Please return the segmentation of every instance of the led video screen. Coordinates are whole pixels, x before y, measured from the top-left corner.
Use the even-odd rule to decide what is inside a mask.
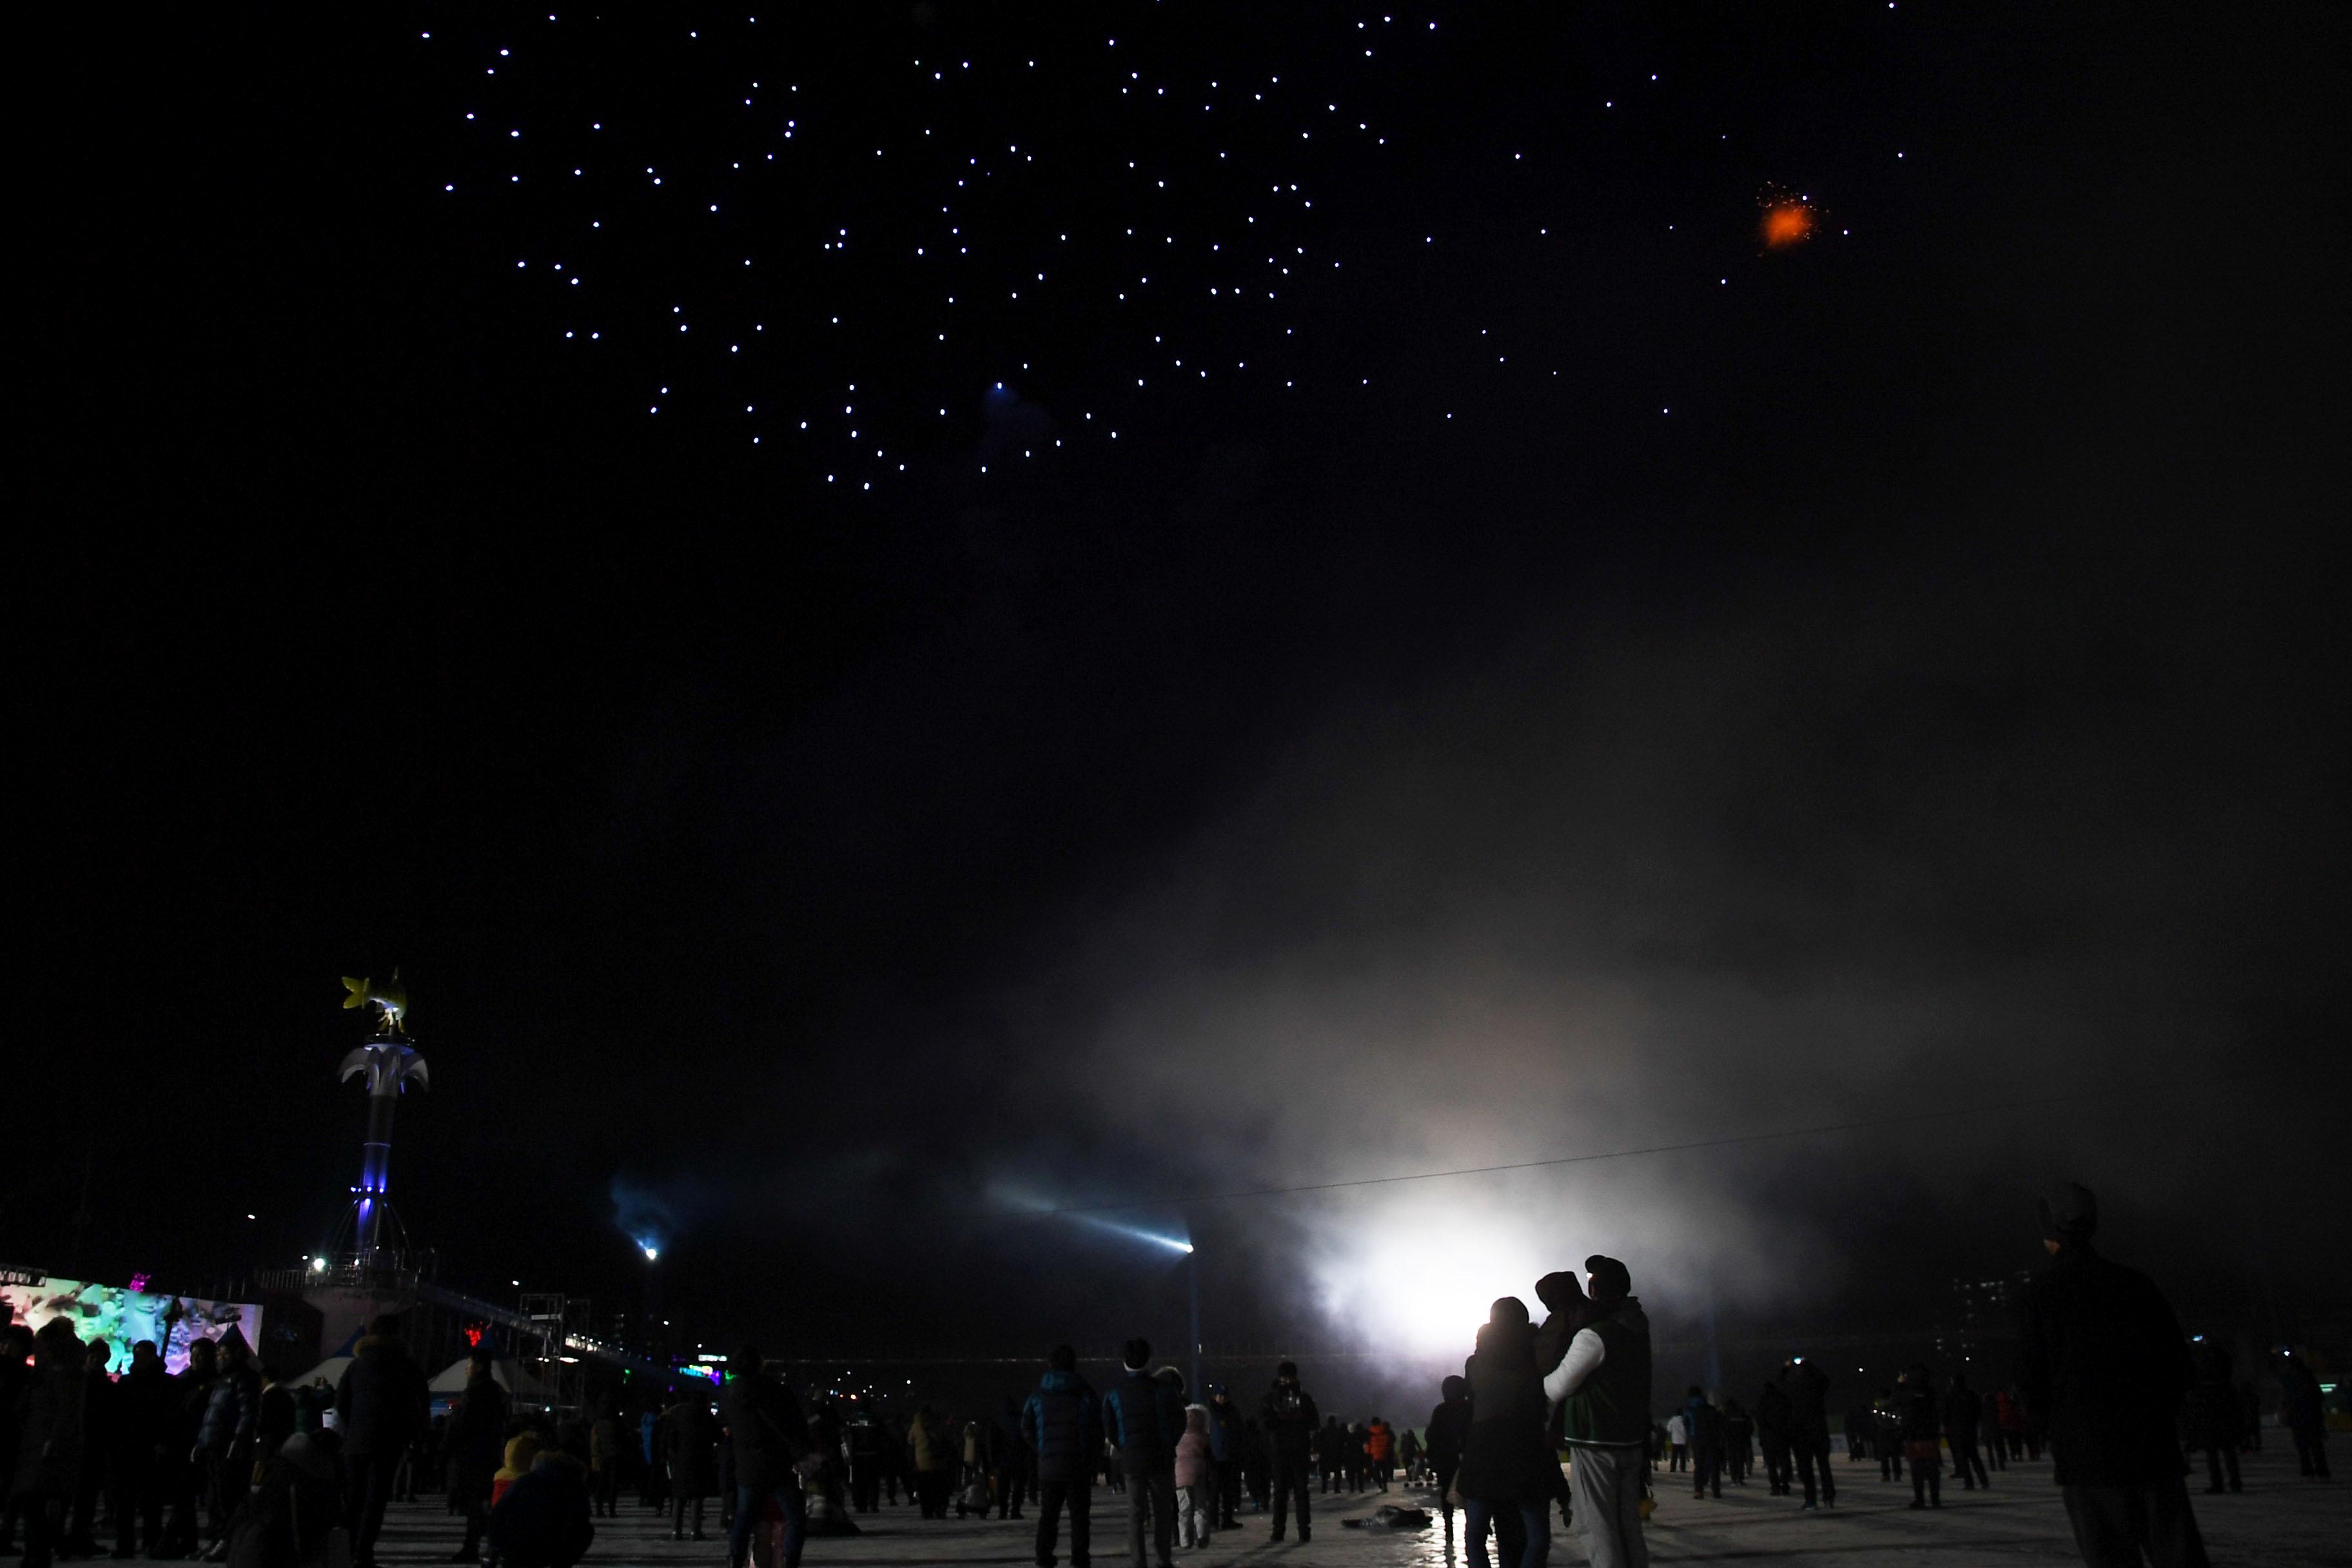
[[[50,1277],[16,1274],[0,1282],[0,1296],[14,1308],[16,1319],[37,1331],[53,1318],[66,1318],[80,1339],[105,1338],[110,1348],[109,1370],[119,1373],[129,1369],[132,1344],[142,1340],[154,1342],[162,1348],[168,1369],[174,1374],[186,1369],[189,1344],[197,1338],[218,1340],[235,1326],[257,1351],[261,1343],[262,1308],[254,1304],[208,1300]]]

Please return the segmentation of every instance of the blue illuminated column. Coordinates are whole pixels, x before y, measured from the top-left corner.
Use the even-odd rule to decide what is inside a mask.
[[[389,1209],[388,1190],[393,1127],[398,1097],[407,1081],[429,1088],[428,1066],[415,1048],[396,1037],[382,1036],[347,1054],[341,1064],[338,1077],[344,1081],[365,1073],[370,1102],[360,1182],[354,1189],[354,1249],[358,1262],[370,1262],[383,1244],[384,1221]]]

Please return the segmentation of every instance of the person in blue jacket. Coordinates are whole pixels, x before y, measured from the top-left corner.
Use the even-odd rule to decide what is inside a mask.
[[[1055,1347],[1039,1384],[1020,1411],[1020,1430],[1033,1457],[1039,1489],[1039,1511],[1035,1552],[1037,1568],[1056,1568],[1055,1546],[1060,1517],[1066,1506],[1070,1521],[1071,1561],[1075,1568],[1087,1568],[1089,1561],[1091,1491],[1095,1468],[1103,1439],[1100,1404],[1094,1390],[1076,1370],[1076,1352],[1066,1344]]]

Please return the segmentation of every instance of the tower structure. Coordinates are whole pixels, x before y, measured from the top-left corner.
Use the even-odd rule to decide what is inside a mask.
[[[360,1183],[356,1185],[349,1226],[350,1249],[339,1262],[360,1268],[399,1268],[406,1264],[406,1238],[388,1199],[393,1127],[399,1096],[408,1083],[429,1089],[428,1065],[405,1036],[406,994],[396,972],[389,984],[345,977],[345,1008],[373,1007],[378,1013],[375,1037],[347,1053],[339,1068],[339,1081],[365,1075],[369,1106]]]

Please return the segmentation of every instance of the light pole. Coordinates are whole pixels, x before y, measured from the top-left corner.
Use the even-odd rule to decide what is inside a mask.
[[[1187,1259],[1191,1330],[1190,1381],[1191,1398],[1195,1402],[1205,1403],[1201,1373],[1202,1336],[1197,1252],[1192,1244],[1186,1242],[1183,1247]]]

